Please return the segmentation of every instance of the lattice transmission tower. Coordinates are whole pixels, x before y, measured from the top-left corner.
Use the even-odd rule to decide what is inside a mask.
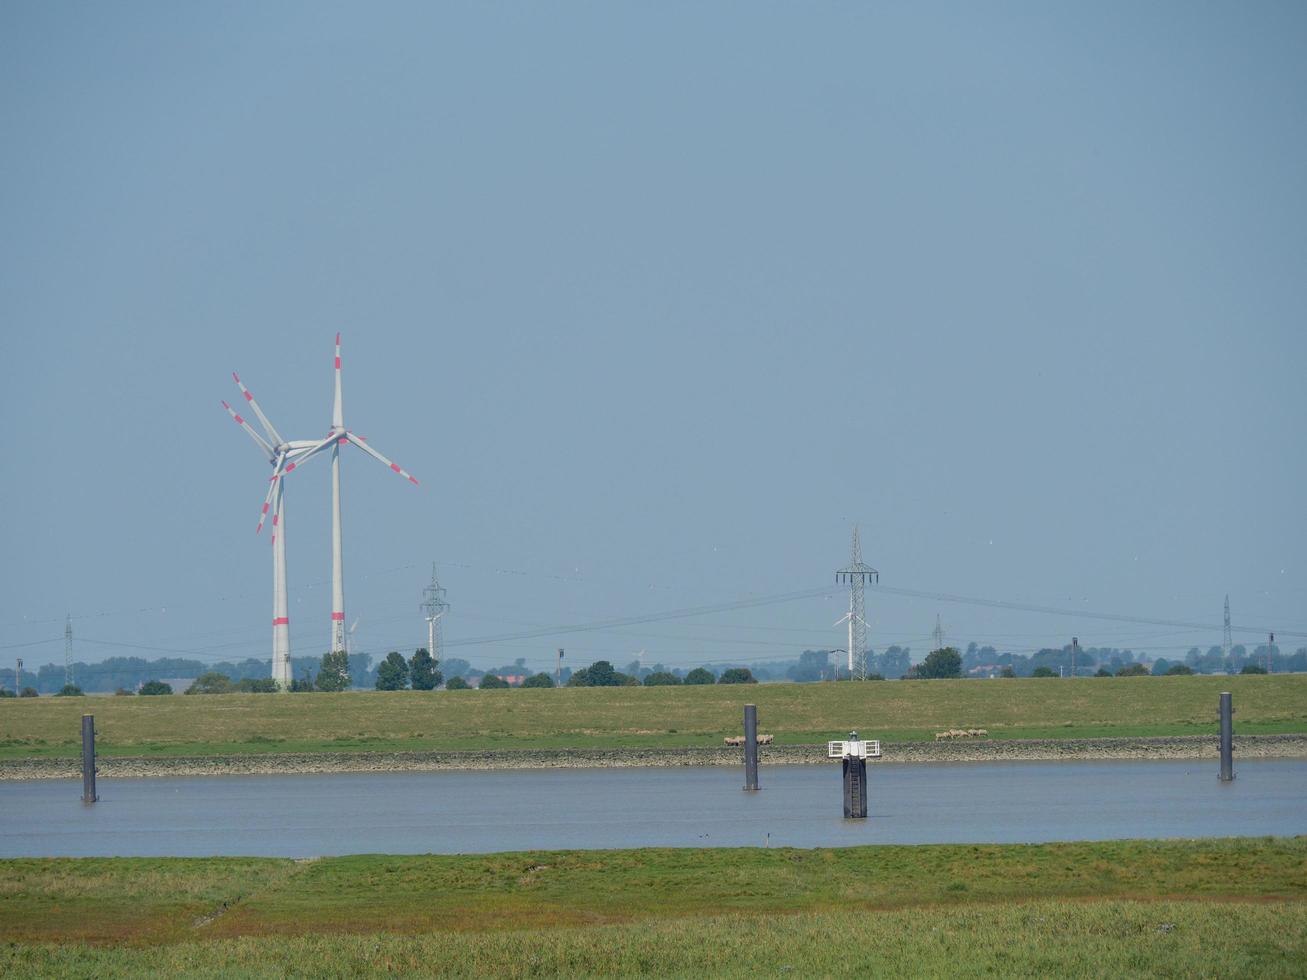
[[[940,650],[944,648],[944,632],[940,617],[937,613],[936,625],[932,633],[934,644],[933,650]]]
[[[866,656],[866,636],[868,627],[864,613],[864,586],[869,581],[874,584],[878,582],[878,571],[862,561],[858,527],[854,525],[852,540],[852,559],[850,565],[837,571],[837,583],[848,582],[850,589],[850,602],[849,611],[835,626],[848,622],[848,640],[847,653],[850,676],[859,680],[865,680],[867,675]]]
[[[420,607],[424,612],[428,625],[428,652],[438,663],[441,658],[442,637],[441,620],[450,607],[445,599],[446,591],[438,582],[436,565],[433,561],[431,583],[423,591],[423,601]]]
[[[71,614],[69,613],[66,620],[65,637],[65,686],[73,686],[72,652],[73,646],[73,633],[71,623]]]
[[[1222,651],[1223,657],[1223,662],[1228,662],[1232,645],[1232,633],[1229,597],[1227,593],[1225,598],[1224,611],[1224,627]]]

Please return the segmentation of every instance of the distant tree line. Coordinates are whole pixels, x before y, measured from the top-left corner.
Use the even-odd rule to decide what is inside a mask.
[[[910,679],[943,676],[972,677],[1027,677],[1070,676],[1072,672],[1072,649],[1070,643],[1061,648],[1043,648],[1030,655],[1004,652],[972,642],[960,653],[957,673],[952,673],[952,658],[945,667],[931,652],[920,664],[912,664],[908,647],[890,646],[881,652],[867,651],[868,675]],[[1249,652],[1241,645],[1234,645],[1226,658],[1219,647],[1211,647],[1205,652],[1193,646],[1183,658],[1148,657],[1148,653],[1109,647],[1080,647],[1075,654],[1074,673],[1079,676],[1130,676],[1140,673],[1158,676],[1187,673],[1228,674],[1265,671],[1267,649],[1264,644]],[[784,666],[784,677],[799,682],[848,679],[847,656],[842,650],[805,650],[796,661]],[[1271,671],[1276,673],[1307,672],[1307,647],[1287,656],[1276,647],[1271,648]]]
[[[292,691],[327,691],[353,688],[430,689],[445,683],[446,688],[513,686],[534,688],[555,686],[555,674],[529,671],[524,658],[490,669],[475,668],[466,660],[452,656],[439,664],[392,652],[374,667],[370,654],[334,652],[321,657],[292,657]],[[566,687],[740,683],[788,679],[800,683],[848,679],[847,654],[836,650],[803,650],[794,661],[716,663],[690,669],[632,661],[620,672],[607,660],[580,669],[562,668],[560,680]],[[259,692],[271,690],[271,660],[254,658],[209,663],[189,658],[110,657],[99,663],[74,662],[72,687],[87,693],[160,693],[157,688],[143,689],[148,683],[184,679],[191,688],[205,675],[221,675],[229,687],[209,677],[195,692],[220,690]],[[1071,645],[1021,655],[972,642],[959,654],[958,673],[951,673],[953,660],[928,657],[914,666],[909,647],[896,645],[866,653],[870,678],[989,677],[1029,677],[1068,676],[1072,671]],[[1172,675],[1187,672],[1208,674],[1266,672],[1268,650],[1265,644],[1249,649],[1240,643],[1225,656],[1220,646],[1191,647],[1184,656],[1150,658],[1147,653],[1112,647],[1080,647],[1075,657],[1074,672],[1080,676]],[[66,676],[63,664],[46,664],[22,671],[22,696],[65,694]],[[1307,646],[1287,655],[1277,645],[1270,649],[1270,668],[1273,673],[1307,672]],[[0,696],[14,694],[14,670],[0,667]]]
[[[165,657],[148,660],[138,657],[111,657],[97,663],[73,662],[72,669],[75,685],[86,692],[135,691],[148,681],[163,679],[194,679],[206,673],[223,674],[235,685],[246,679],[258,680],[271,678],[271,659],[246,658],[242,660],[211,663],[189,658]],[[46,664],[36,668],[23,667],[22,682],[42,694],[55,694],[65,686],[65,669],[63,664]],[[348,659],[351,686],[373,686],[375,675],[369,654],[351,654]],[[291,674],[297,678],[316,673],[321,663],[321,657],[293,657]],[[0,667],[0,687],[13,691],[14,669]]]

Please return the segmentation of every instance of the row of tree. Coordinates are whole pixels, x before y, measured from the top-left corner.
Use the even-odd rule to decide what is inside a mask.
[[[684,677],[665,671],[649,671],[641,679],[632,674],[617,671],[611,662],[602,659],[586,667],[570,672],[565,683],[569,687],[600,687],[673,685],[678,684],[757,683],[748,668],[734,668],[724,671],[719,677],[703,666],[690,671]],[[442,677],[440,671],[423,675],[423,683],[418,682],[418,662],[420,658],[430,659],[425,650],[419,650],[409,663],[397,652],[391,652],[379,667],[376,685],[377,690],[430,689],[439,685]],[[513,686],[506,678],[521,676],[520,686],[524,688],[555,688],[555,679],[546,672],[524,675],[524,665],[520,662],[500,673],[486,672],[479,674],[479,688],[484,689],[501,689]],[[446,690],[468,689],[472,686],[463,675],[453,675],[446,684]]]
[[[292,658],[293,691],[324,691],[364,688],[396,689],[394,685],[424,689],[432,673],[449,679],[445,687],[472,686],[479,677],[481,687],[496,687],[506,677],[522,677],[522,687],[552,687],[555,679],[547,673],[531,674],[523,658],[483,672],[461,658],[447,658],[438,670],[434,658],[413,683],[413,659],[393,653],[374,668],[371,655],[336,652],[320,657]],[[267,691],[272,661],[254,658],[210,664],[187,658],[112,657],[96,664],[73,663],[74,685],[79,691],[129,693],[140,690],[147,682],[221,675],[234,691]],[[1307,647],[1288,655],[1277,647],[1233,645],[1227,656],[1220,647],[1190,648],[1182,659],[1150,658],[1146,653],[1111,647],[1078,648],[1073,671],[1078,675],[1115,676],[1135,664],[1155,675],[1167,674],[1178,664],[1196,673],[1234,673],[1264,670],[1268,661],[1274,673],[1307,672]],[[1072,646],[1042,649],[1026,656],[972,643],[962,652],[959,676],[1060,676],[1072,673]],[[577,670],[562,668],[561,681],[570,686],[697,684],[718,682],[718,673],[708,666],[688,670],[656,664],[646,666],[634,661],[618,672],[608,661]],[[848,679],[847,653],[829,650],[804,650],[796,660],[761,664],[734,663],[719,669],[724,683],[739,683],[746,673],[751,681],[786,679],[801,682]],[[912,665],[910,647],[894,645],[880,651],[867,651],[869,675],[894,678],[935,676],[936,666]],[[69,685],[63,664],[44,664],[35,671],[22,671],[24,695],[59,694]],[[0,696],[13,696],[15,675],[12,668],[0,668]],[[223,683],[210,677],[195,692],[223,690]],[[596,665],[609,664],[611,676],[602,669],[592,677]],[[395,660],[402,661],[409,674],[406,679]]]

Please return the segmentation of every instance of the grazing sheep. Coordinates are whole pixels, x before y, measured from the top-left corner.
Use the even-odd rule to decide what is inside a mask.
[[[744,736],[731,736],[723,738],[726,746],[743,746],[745,741]],[[762,745],[770,744],[773,740],[774,736],[769,734],[761,734],[757,736],[757,744]]]

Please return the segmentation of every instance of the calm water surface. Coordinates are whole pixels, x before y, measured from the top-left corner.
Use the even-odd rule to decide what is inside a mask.
[[[300,857],[357,853],[464,853],[535,849],[665,846],[841,846],[878,843],[1023,842],[1307,833],[1307,760],[1237,762],[1235,782],[1219,784],[1216,760],[1188,761],[869,765],[870,819],[843,820],[840,766],[764,766],[760,793],[743,793],[743,771],[724,768],[664,768],[102,779],[100,803],[87,807],[79,803],[80,780],[0,782],[0,856],[151,856],[248,855]]]

